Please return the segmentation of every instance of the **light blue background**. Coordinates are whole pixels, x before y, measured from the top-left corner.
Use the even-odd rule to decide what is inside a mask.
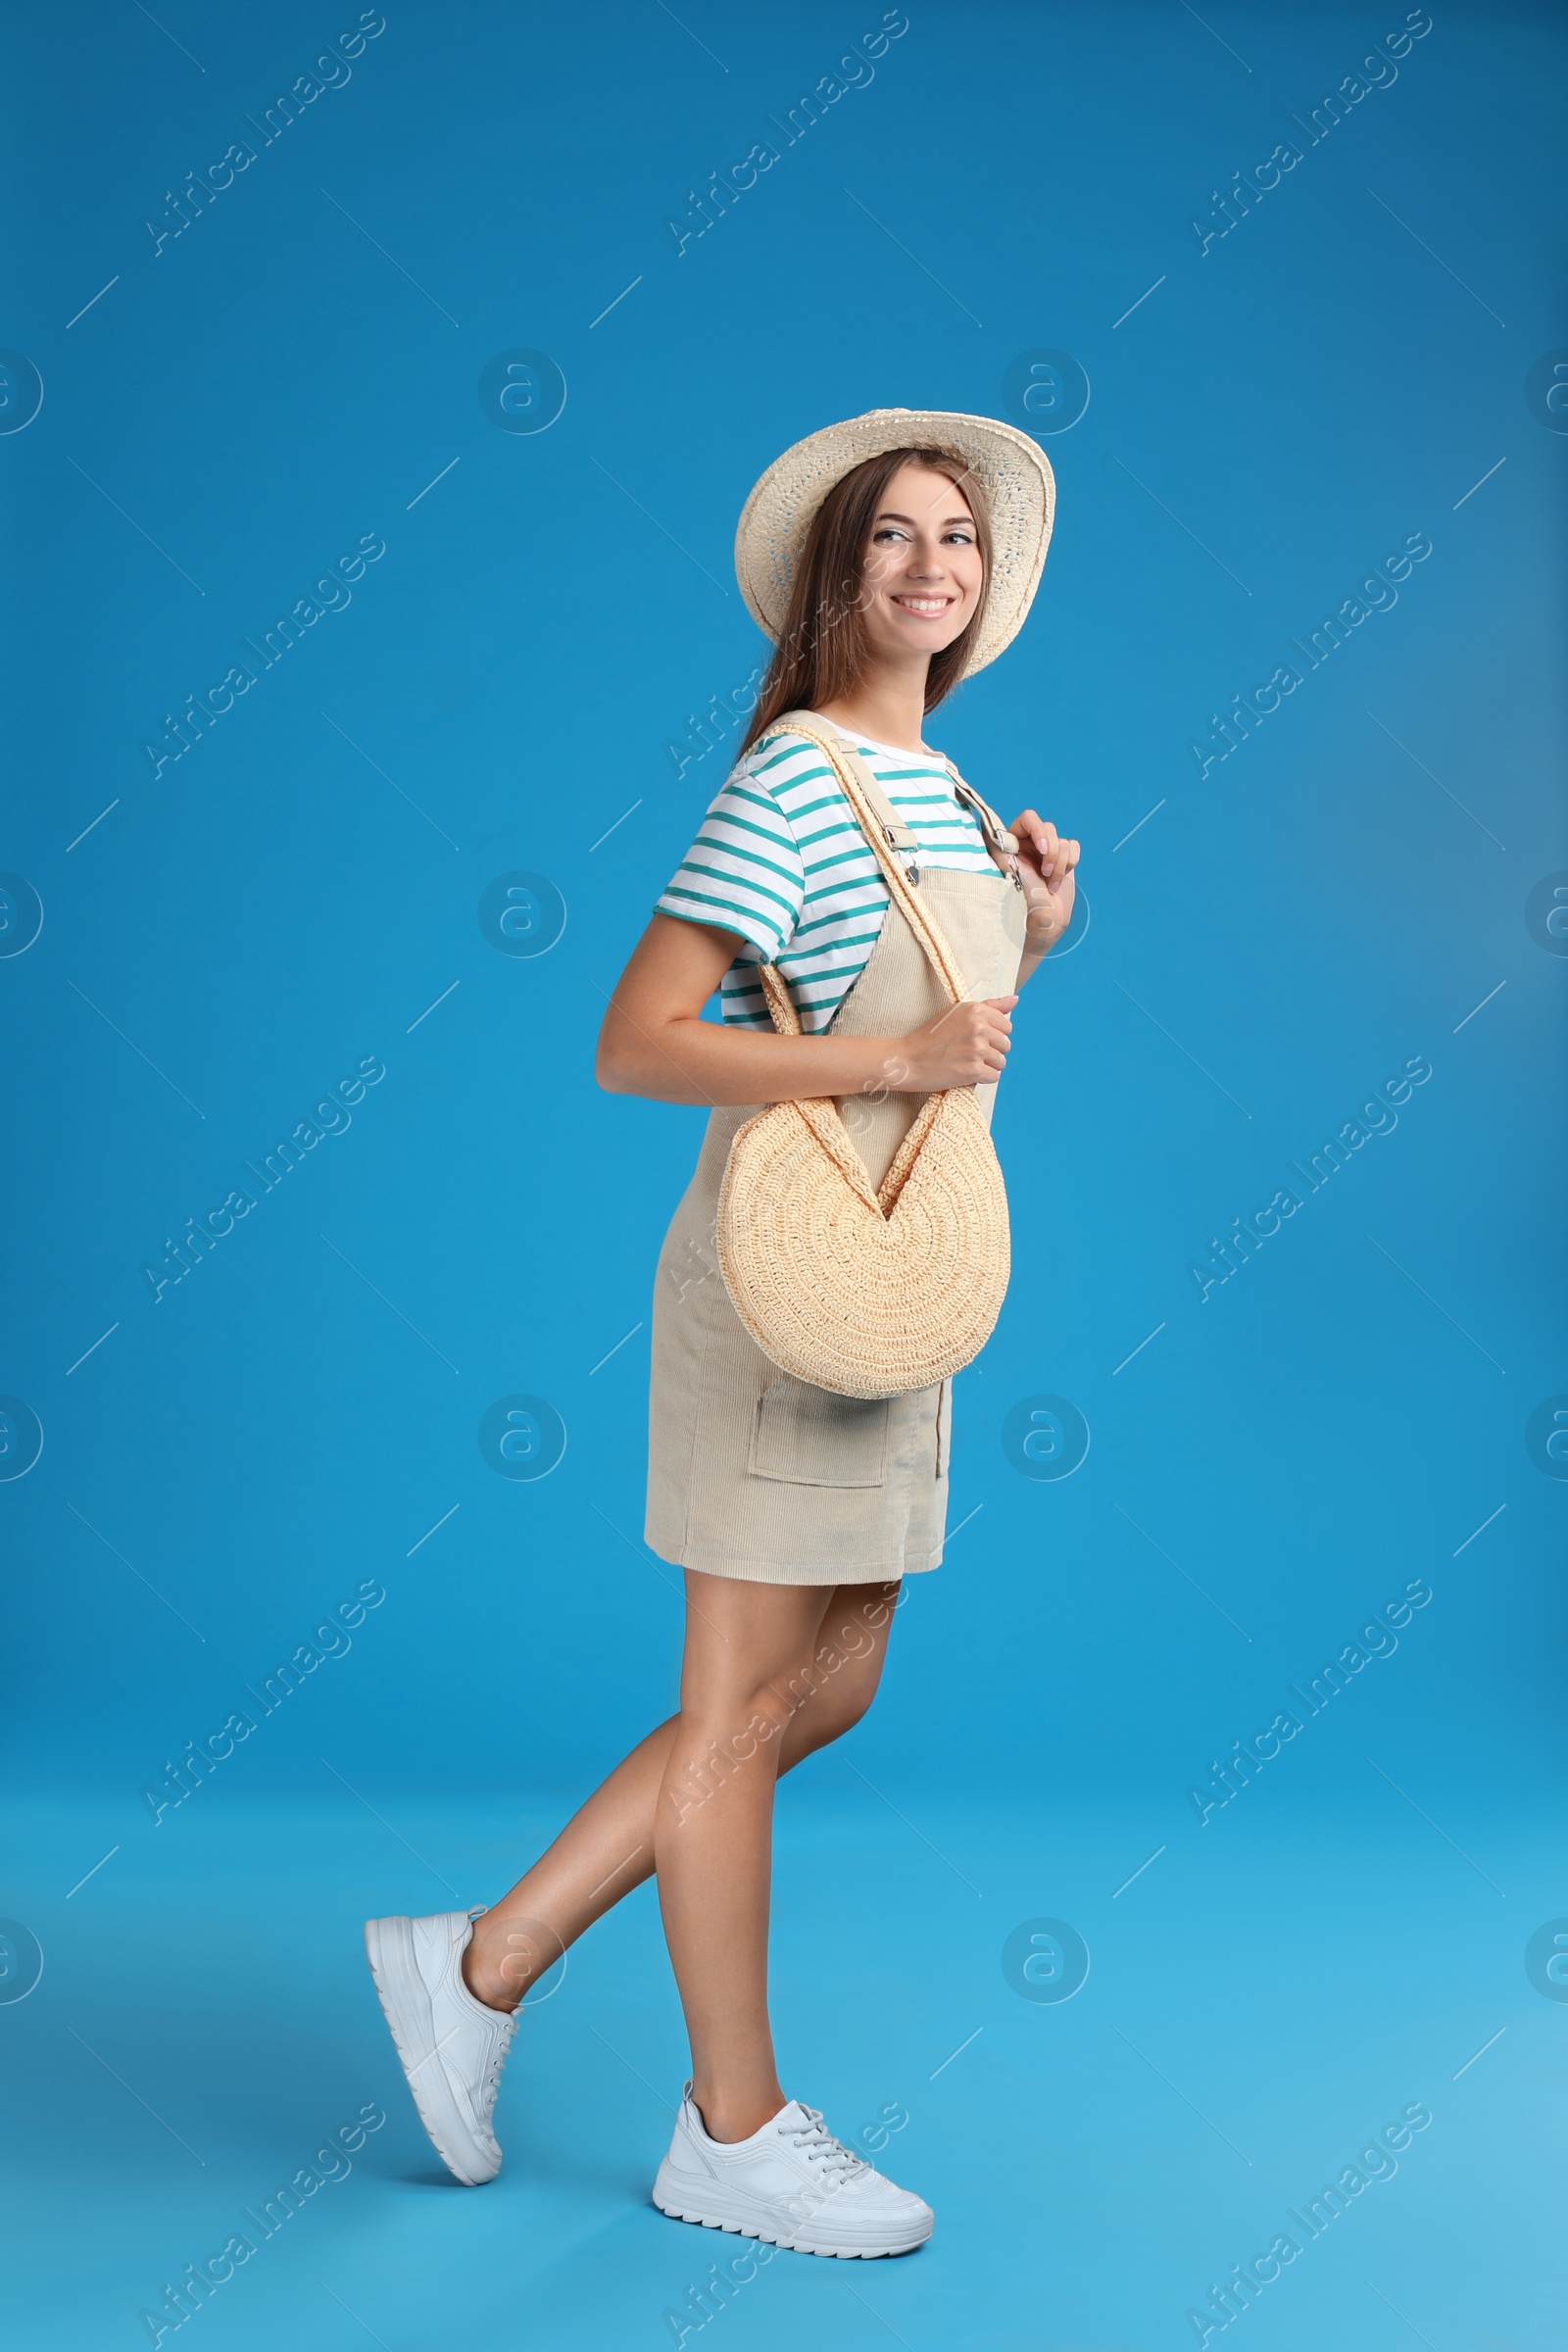
[[[1009,362],[1052,346],[1088,372],[1087,414],[1050,441],[1060,514],[1022,637],[928,728],[994,803],[1036,806],[1082,840],[1088,933],[1029,986],[996,1123],[1014,1214],[1014,1279],[996,1338],[957,1389],[951,1559],[911,1590],[874,1716],[782,1797],[775,1969],[786,2078],[845,2133],[896,2097],[912,2119],[885,2161],[940,2207],[930,2250],[861,2276],[781,2257],[711,2327],[726,2342],[1145,2350],[1197,2340],[1182,2316],[1412,2099],[1434,2127],[1240,2322],[1255,2347],[1550,2344],[1547,2086],[1561,2087],[1565,2018],[1525,1977],[1527,1937],[1560,1912],[1560,1486],[1526,1453],[1527,1416],[1568,1384],[1560,1336],[1563,961],[1526,927],[1529,892],[1562,866],[1562,437],[1525,400],[1526,371],[1568,339],[1562,300],[1561,15],[1454,6],[1316,147],[1292,128],[1405,11],[923,4],[857,87],[681,253],[668,227],[883,12],[388,5],[384,30],[271,146],[246,127],[359,12],[160,7],[8,8],[10,263],[1,336],[40,370],[44,406],[0,451],[9,528],[10,770],[0,859],[42,898],[41,936],[1,969],[12,1116],[0,1385],[41,1418],[43,1456],[1,1494],[15,1836],[5,1909],[41,1940],[43,1981],[1,2016],[36,2266],[20,2341],[145,2343],[136,2315],[367,2098],[390,2114],[361,2160],[202,2316],[212,2346],[669,2343],[663,2313],[723,2250],[646,2208],[683,2051],[650,1891],[595,1932],[523,2039],[499,2116],[513,2162],[481,2201],[440,2191],[356,1955],[362,1916],[490,1900],[674,1696],[679,1579],[640,1545],[652,1267],[701,1137],[700,1113],[597,1094],[590,1061],[605,996],[728,762],[668,753],[764,656],[731,574],[733,519],[762,466],[824,421],[892,403],[999,414]],[[1185,1793],[1414,1577],[1434,1597],[1383,1658],[1204,1827]],[[386,1600],[189,1802],[155,1825],[139,1792],[367,1579]],[[1187,745],[1415,532],[1433,553],[1234,756],[1201,777]],[[1187,1268],[1415,1055],[1432,1077],[1234,1279],[1201,1300]],[[142,1267],[367,1056],[386,1077],[193,1272],[155,1302]],[[367,533],[386,553],[192,751],[156,776],[141,747]],[[1095,1957],[1070,2005],[1016,2000],[998,1966],[1009,1931],[1037,1915],[1072,1921]],[[549,1399],[569,1441],[546,1481],[496,1477],[475,1440],[486,1407],[519,1391]],[[1070,1398],[1093,1435],[1071,1479],[1022,1478],[1000,1444],[1007,1410],[1036,1393]],[[568,916],[548,956],[499,954],[476,917],[486,885],[514,868],[548,875]],[[568,389],[547,432],[500,431],[476,396],[485,363],[517,346],[549,353]],[[241,137],[257,160],[157,255],[142,220]],[[1302,160],[1206,253],[1188,220],[1288,137]]]

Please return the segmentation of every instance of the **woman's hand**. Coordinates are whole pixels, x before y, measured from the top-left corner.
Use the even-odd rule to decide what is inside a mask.
[[[1036,959],[1049,951],[1071,921],[1075,898],[1075,870],[1080,855],[1079,841],[1059,837],[1054,824],[1041,819],[1031,808],[1015,818],[1009,829],[1018,842],[1018,871],[1026,902],[1026,956]]]
[[[950,1007],[933,1021],[894,1042],[893,1057],[883,1065],[888,1091],[923,1095],[997,1081],[1010,1047],[1011,1009],[1019,1002],[1015,994],[990,1000],[965,1002]]]

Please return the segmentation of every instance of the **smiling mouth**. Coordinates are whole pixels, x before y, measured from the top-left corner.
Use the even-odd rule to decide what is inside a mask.
[[[923,597],[904,595],[892,597],[892,601],[918,617],[939,617],[949,610],[956,600],[951,597]]]

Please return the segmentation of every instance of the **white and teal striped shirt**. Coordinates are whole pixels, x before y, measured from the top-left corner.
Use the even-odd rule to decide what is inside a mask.
[[[806,1033],[823,1032],[869,959],[889,905],[889,889],[825,758],[816,746],[797,736],[766,733],[734,769],[712,802],[694,844],[657,905],[657,912],[736,931],[747,943],[723,978],[720,1008],[726,1024],[771,1028],[756,966],[765,959],[779,964]],[[997,874],[974,815],[958,801],[942,760],[849,735],[900,816],[917,836],[919,865]]]

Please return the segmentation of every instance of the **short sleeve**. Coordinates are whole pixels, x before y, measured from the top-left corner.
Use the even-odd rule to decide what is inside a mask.
[[[793,936],[801,915],[805,890],[804,861],[792,828],[767,786],[755,774],[753,754],[737,765],[711,803],[693,845],[657,904],[656,911],[687,921],[721,926],[737,932],[765,959],[772,960]]]

